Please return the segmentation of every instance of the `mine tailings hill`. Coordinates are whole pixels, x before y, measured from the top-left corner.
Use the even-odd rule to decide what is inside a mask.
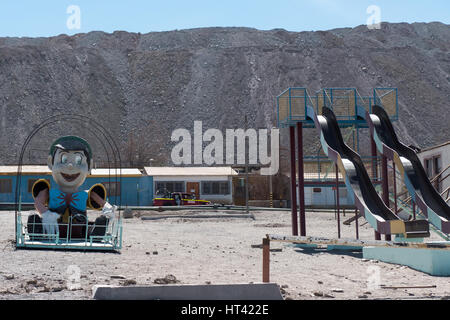
[[[311,32],[291,32],[280,29],[267,31],[245,28],[210,28],[156,32],[144,34],[119,31],[113,33],[93,32],[71,36],[63,35],[46,38],[0,38],[0,143],[6,152],[0,153],[0,164],[16,164],[22,143],[35,126],[52,115],[63,113],[83,114],[95,119],[112,133],[119,147],[123,163],[136,164],[137,160],[145,162],[152,157],[152,165],[170,165],[171,134],[174,129],[185,128],[192,131],[195,119],[203,122],[203,129],[245,128],[244,115],[248,116],[248,128],[270,128],[276,125],[276,106],[275,97],[288,87],[308,87],[311,92],[327,87],[356,87],[362,95],[370,95],[373,87],[397,87],[399,95],[399,120],[394,125],[402,142],[420,147],[430,146],[449,140],[450,133],[450,26],[436,22],[432,23],[394,24],[383,23],[380,30],[369,30],[366,26]],[[52,124],[33,138],[24,160],[32,162],[45,162],[49,141],[61,134],[74,133],[92,135],[93,146],[103,150],[101,135],[91,133],[85,124],[69,125],[60,122]],[[305,135],[307,152],[315,152],[319,145],[315,130],[307,129]],[[287,146],[287,131],[283,128],[281,142]]]

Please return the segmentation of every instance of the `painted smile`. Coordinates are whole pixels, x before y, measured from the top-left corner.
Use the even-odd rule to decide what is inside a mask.
[[[78,177],[80,174],[81,173],[73,174],[67,174],[61,173],[61,175],[66,181],[71,182],[78,178]]]

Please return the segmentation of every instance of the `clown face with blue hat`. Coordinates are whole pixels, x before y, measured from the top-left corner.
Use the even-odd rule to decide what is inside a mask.
[[[79,190],[93,167],[92,151],[86,140],[76,136],[65,136],[58,139],[51,145],[47,161],[48,166],[52,172],[53,179],[58,187],[51,188],[49,182],[44,179],[37,180],[32,187],[35,207],[39,214],[31,215],[28,219],[28,231],[32,234],[59,234],[60,238],[68,237],[72,239],[76,238],[80,239],[85,238],[87,231],[87,236],[101,236],[105,234],[108,222],[114,218],[116,207],[106,202],[106,188],[101,184],[96,184],[88,190]],[[96,219],[94,223],[87,221],[87,208],[102,211],[102,215]]]

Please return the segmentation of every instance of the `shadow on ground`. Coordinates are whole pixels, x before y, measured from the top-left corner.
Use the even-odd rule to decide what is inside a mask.
[[[334,255],[341,255],[348,256],[356,258],[363,258],[363,255],[362,250],[347,250],[337,249],[329,250],[325,248],[307,248],[295,247],[293,248],[295,252],[304,254],[313,255],[323,254],[324,253]]]

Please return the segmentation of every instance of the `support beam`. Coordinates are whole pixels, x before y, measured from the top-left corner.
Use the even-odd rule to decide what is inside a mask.
[[[342,237],[341,236],[340,227],[340,211],[339,192],[339,171],[337,163],[335,166],[336,176],[336,200],[337,216],[337,220],[338,238]]]
[[[294,125],[289,127],[290,139],[290,172],[291,178],[290,176],[291,182],[291,204],[292,226],[292,234],[297,237],[298,233],[297,209],[297,208],[296,173],[295,148],[295,129]]]
[[[372,178],[375,182],[377,180],[378,176],[378,172],[377,155],[377,150],[375,142],[372,136],[371,139],[371,146],[372,166]],[[381,236],[379,232],[375,231],[374,230],[374,234],[375,240],[381,240]]]
[[[396,215],[398,210],[397,203],[397,192],[396,175],[396,168],[394,160],[392,163],[393,165],[393,183],[394,201],[394,212]]]
[[[378,177],[378,173],[377,154],[377,150],[375,142],[372,137],[371,142],[371,147],[372,165],[372,179],[376,180]]]
[[[387,163],[387,157],[384,155],[382,155],[382,197],[383,201],[388,208],[390,207],[389,194],[388,170]],[[391,235],[386,234],[385,236],[385,240],[390,241],[391,239]]]
[[[306,236],[306,229],[305,206],[305,195],[304,172],[303,149],[303,127],[301,122],[297,122],[297,139],[298,139],[297,143],[298,179],[299,206],[300,233],[300,236]]]

